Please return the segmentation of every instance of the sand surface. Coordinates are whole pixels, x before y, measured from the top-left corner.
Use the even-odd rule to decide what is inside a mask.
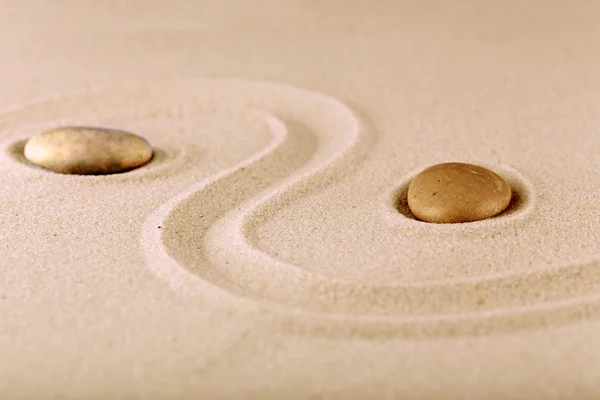
[[[593,1],[275,1],[4,1],[0,1],[0,399],[591,399],[600,397],[600,5]],[[471,162],[490,168],[508,180],[515,194],[507,212],[496,218],[468,224],[436,225],[416,221],[406,209],[406,188],[412,177],[427,166],[446,161]],[[52,173],[29,165],[22,156],[23,141],[45,129],[65,124],[106,126],[134,132],[150,140],[157,152],[145,168],[108,176],[71,176]]]

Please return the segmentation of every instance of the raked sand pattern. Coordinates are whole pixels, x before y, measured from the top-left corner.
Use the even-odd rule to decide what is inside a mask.
[[[32,7],[0,0],[0,81],[0,399],[308,399],[480,399],[595,399],[600,391],[600,207],[600,76],[598,6],[594,2],[453,2],[259,1],[248,7],[224,1],[126,2],[32,2]],[[431,165],[453,161],[477,164],[496,172],[509,182],[514,193],[506,211],[494,218],[463,224],[430,224],[414,219],[407,205],[407,191],[412,178]],[[27,139],[45,130],[68,125],[120,129],[146,138],[155,152],[148,165],[123,173],[93,176],[59,174],[31,165],[22,154]]]
[[[197,96],[185,112],[213,113],[220,116],[243,116],[263,123],[271,136],[267,145],[247,159],[192,186],[159,208],[145,223],[142,238],[148,266],[182,295],[213,296],[233,295],[247,302],[260,301],[280,312],[286,323],[306,324],[307,328],[333,324],[341,332],[393,335],[440,335],[469,334],[527,327],[532,328],[571,321],[597,314],[598,306],[598,261],[594,254],[577,256],[578,260],[539,264],[536,260],[525,260],[526,267],[515,265],[501,272],[423,281],[381,281],[381,274],[403,269],[401,264],[372,266],[373,277],[363,274],[349,262],[343,274],[332,275],[311,265],[293,265],[260,248],[257,230],[277,210],[292,206],[297,199],[325,189],[330,182],[338,182],[357,168],[377,135],[366,119],[338,100],[324,95],[282,85],[231,80],[215,80],[163,86],[148,91],[158,95],[163,91],[182,96]],[[375,230],[379,227],[382,235],[400,235],[408,248],[431,246],[431,241],[438,239],[451,253],[475,245],[464,238],[474,234],[486,242],[484,249],[501,254],[516,248],[525,254],[529,251],[518,238],[530,229],[539,231],[545,222],[539,207],[534,184],[512,167],[497,164],[490,166],[507,178],[516,192],[510,209],[497,218],[461,225],[432,225],[412,219],[401,201],[410,176],[391,189],[389,195],[373,200],[370,205],[378,216],[371,221]],[[133,171],[132,178],[153,172],[152,166],[146,171]],[[476,252],[465,263],[482,263]],[[358,235],[349,224],[347,235]],[[442,260],[448,254],[441,250],[438,255]]]
[[[465,224],[431,224],[415,220],[406,207],[406,186],[421,167],[391,186],[388,194],[368,200],[370,230],[380,232],[370,240],[382,242],[394,234],[405,246],[386,250],[402,256],[405,249],[427,250],[437,243],[436,264],[448,270],[458,266],[443,262],[453,253],[469,254],[459,265],[468,271],[462,276],[435,277],[416,281],[398,279],[404,266],[400,260],[392,265],[374,263],[367,274],[349,260],[344,271],[328,272],[327,265],[295,264],[284,261],[261,246],[260,229],[279,209],[292,208],[297,200],[322,191],[334,182],[342,181],[356,171],[378,134],[367,118],[338,99],[290,86],[231,79],[170,83],[141,89],[101,90],[36,104],[3,115],[4,131],[23,134],[50,127],[86,121],[93,115],[133,126],[140,120],[152,123],[180,118],[187,125],[184,130],[175,130],[169,144],[158,143],[158,157],[146,168],[108,176],[60,176],[27,164],[20,153],[23,140],[8,140],[3,161],[7,168],[19,171],[25,179],[52,179],[98,185],[139,180],[147,184],[160,173],[161,181],[188,168],[205,155],[196,150],[204,144],[194,137],[196,119],[211,119],[213,129],[225,129],[222,120],[260,126],[269,138],[253,155],[184,189],[182,193],[163,204],[146,220],[140,237],[148,267],[181,295],[214,298],[230,295],[253,308],[256,302],[279,314],[286,325],[299,325],[296,329],[338,330],[337,334],[432,336],[460,335],[540,327],[598,315],[600,304],[600,257],[594,251],[576,256],[576,260],[542,261],[528,255],[521,264],[503,265],[501,271],[482,273],[477,270],[483,262],[493,269],[506,253],[529,254],[540,251],[539,232],[548,232],[557,221],[543,211],[538,188],[515,168],[499,163],[490,165],[482,160],[468,160],[493,169],[509,181],[515,193],[509,210],[496,218]],[[120,105],[143,92],[149,112],[130,112]],[[98,110],[93,104],[103,107],[106,95],[117,101],[109,110]],[[347,237],[360,236],[350,222],[344,228]],[[594,211],[594,205],[582,203],[576,206]],[[302,219],[323,218],[317,212]],[[58,110],[69,110],[62,120]]]

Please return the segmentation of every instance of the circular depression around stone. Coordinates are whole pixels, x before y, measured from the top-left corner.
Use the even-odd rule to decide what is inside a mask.
[[[472,164],[453,162],[434,165],[426,169],[416,176],[409,186],[408,193],[408,206],[417,219],[428,222],[439,223],[457,223],[477,221],[496,216],[504,211],[510,203],[512,192],[509,184],[499,175],[485,168]]]
[[[67,126],[46,131],[30,139],[25,146],[24,155],[29,161],[43,168],[66,174],[93,175],[106,174],[122,172],[137,168],[149,162],[154,154],[152,148],[146,140],[134,134],[119,130],[93,127],[77,126]]]

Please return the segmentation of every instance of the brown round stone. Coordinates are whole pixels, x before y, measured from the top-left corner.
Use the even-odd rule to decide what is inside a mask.
[[[495,216],[503,212],[510,203],[512,192],[510,186],[502,177],[491,171],[480,166],[463,163],[452,162],[435,165],[426,169],[416,176],[408,187],[408,204],[411,211],[417,219],[428,222],[439,223],[456,223],[477,221]]]
[[[89,127],[72,126],[53,129],[42,133],[30,139],[25,145],[24,154],[27,160],[39,166],[56,172],[68,174],[87,174],[91,175],[115,173],[130,170],[144,165],[152,158],[153,152],[149,143],[144,139],[131,133],[118,130]]]

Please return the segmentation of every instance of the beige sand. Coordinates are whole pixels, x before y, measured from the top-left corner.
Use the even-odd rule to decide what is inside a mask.
[[[359,399],[580,399],[600,397],[600,188],[600,3],[549,1],[364,2],[358,1],[106,1],[0,1],[0,107],[0,187],[0,399],[223,399],[228,398],[291,399],[322,398]],[[426,166],[445,161],[473,162],[494,170],[508,180],[516,194],[507,212],[496,218],[468,224],[432,225],[412,219],[406,209],[406,188],[412,177]],[[146,137],[156,148],[156,157],[142,169],[110,176],[66,176],[31,167],[22,158],[23,141],[41,130],[64,124],[99,125],[127,130]]]

